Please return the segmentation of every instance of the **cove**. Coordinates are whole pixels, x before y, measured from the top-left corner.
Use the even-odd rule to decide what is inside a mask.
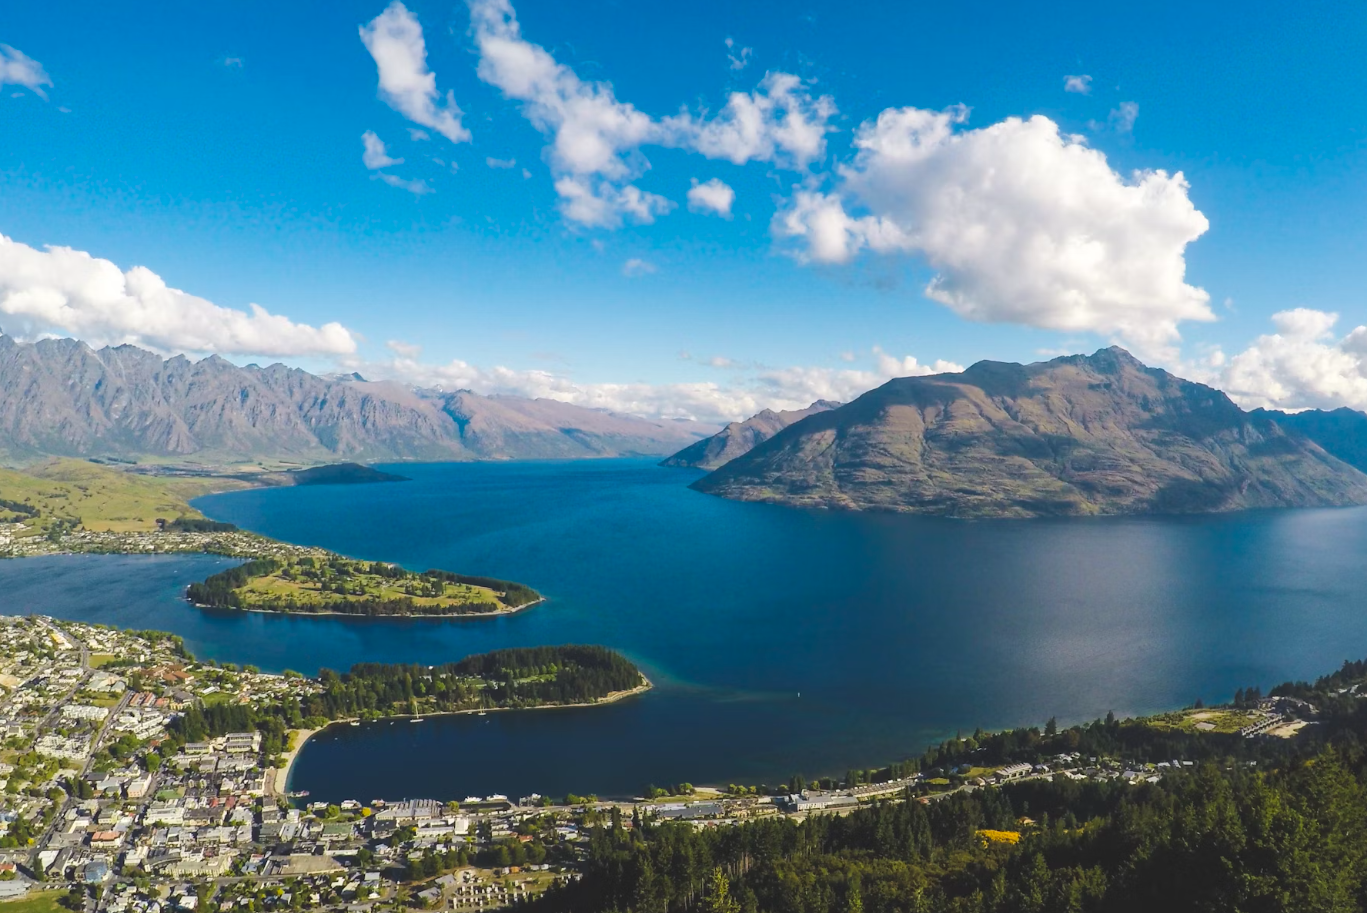
[[[437,663],[498,647],[581,642],[614,646],[639,663],[658,687],[642,697],[607,707],[332,728],[309,743],[296,762],[291,785],[326,800],[573,792],[631,796],[650,783],[776,782],[794,773],[835,774],[912,755],[954,731],[1132,714],[1230,697],[1236,687],[1314,676],[1367,653],[1367,509],[1282,511],[1200,517],[966,522],[904,516],[807,511],[724,501],[688,490],[693,474],[638,459],[585,462],[424,464],[387,467],[414,480],[395,484],[266,489],[211,496],[195,502],[207,514],[274,537],[419,569],[437,567],[522,581],[548,596],[547,603],[513,617],[478,620],[365,620],[200,612],[178,600],[179,587],[228,564],[220,559],[83,556],[0,562],[4,611],[28,611],[180,633],[197,655],[278,669],[344,668],[357,661]]]

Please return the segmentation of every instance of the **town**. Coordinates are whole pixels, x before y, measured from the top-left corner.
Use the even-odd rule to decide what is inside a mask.
[[[876,783],[794,783],[787,789],[670,787],[630,801],[600,801],[596,797],[470,796],[459,802],[407,799],[308,803],[285,793],[288,767],[298,745],[267,745],[260,731],[233,732],[190,742],[178,736],[176,723],[188,710],[232,703],[264,707],[313,695],[322,688],[314,678],[194,661],[177,637],[153,632],[131,632],[40,617],[0,618],[0,739],[0,901],[27,896],[59,898],[66,909],[105,911],[346,909],[496,909],[578,877],[591,829],[603,822],[678,821],[697,827],[722,827],[765,816],[842,814],[879,799],[933,801],[955,794],[1038,777],[1149,783],[1194,762],[1180,759],[1147,764],[1064,752],[1041,763],[979,768],[967,763]],[[1251,713],[1258,722],[1239,734],[1252,738],[1265,734],[1282,712],[1314,710],[1282,701]]]

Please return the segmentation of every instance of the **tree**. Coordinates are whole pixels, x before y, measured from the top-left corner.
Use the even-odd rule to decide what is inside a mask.
[[[1057,735],[1058,727],[1056,717],[1051,716],[1047,722],[1045,728],[1044,733],[1046,737],[1052,737]]]
[[[704,913],[740,913],[739,903],[730,894],[730,884],[721,867],[714,867],[705,892],[703,906]]]

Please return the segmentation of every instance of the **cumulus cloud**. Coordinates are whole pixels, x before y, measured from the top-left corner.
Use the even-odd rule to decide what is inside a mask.
[[[640,277],[654,273],[658,270],[654,265],[640,258],[630,258],[623,263],[622,274],[627,277],[632,278]]]
[[[684,148],[736,162],[770,161],[782,167],[803,167],[824,153],[828,122],[836,109],[828,97],[813,98],[806,84],[795,75],[768,73],[755,93],[734,93],[716,119],[686,112],[658,119],[617,98],[611,83],[586,81],[540,46],[525,40],[510,0],[469,0],[472,33],[479,54],[478,77],[522,105],[524,116],[551,140],[545,153],[566,218],[589,227],[614,228],[626,221],[650,223],[673,204],[633,185],[650,167],[641,149],[649,145]]]
[[[892,378],[963,370],[960,366],[939,360],[927,366],[911,356],[896,358],[875,347],[868,369],[839,369],[820,367],[746,370],[726,384],[713,381],[665,384],[625,383],[585,383],[545,370],[515,370],[504,367],[482,368],[459,359],[436,366],[399,352],[389,362],[365,362],[358,359],[343,360],[347,370],[356,370],[368,377],[394,379],[418,387],[473,390],[485,394],[501,393],[548,398],[577,405],[656,418],[684,418],[707,422],[742,420],[768,407],[777,410],[803,409],[819,398],[846,402]]]
[[[433,189],[427,184],[425,180],[419,179],[408,180],[389,173],[379,172],[373,176],[388,185],[419,196],[432,193]]]
[[[749,47],[739,47],[732,37],[725,38],[725,45],[727,49],[730,70],[737,71],[743,70],[750,62],[754,50]]]
[[[1103,154],[1078,137],[1063,135],[1048,117],[1011,118],[978,130],[959,129],[969,111],[961,107],[939,112],[911,108],[889,109],[857,130],[853,163],[841,167],[835,191],[799,190],[772,223],[776,236],[794,244],[799,260],[846,264],[863,250],[922,257],[937,273],[924,293],[971,321],[1016,323],[1068,332],[1089,331],[1123,340],[1147,357],[1172,359],[1182,320],[1214,320],[1206,291],[1185,283],[1185,247],[1208,229],[1208,221],[1190,202],[1185,176],[1161,171],[1135,172],[1128,179],[1112,170]]]
[[[500,159],[493,157],[486,157],[486,165],[491,168],[498,169],[510,169],[516,166],[516,160],[512,158],[506,159]]]
[[[411,140],[415,141],[425,141],[430,139],[430,135],[426,131],[419,128],[411,128],[407,128]]]
[[[367,169],[375,170],[403,163],[403,158],[391,158],[387,153],[385,145],[381,139],[372,131],[367,131],[362,135],[363,145],[363,164]]]
[[[394,0],[379,16],[360,28],[360,37],[377,64],[379,80],[379,95],[389,106],[415,123],[433,130],[455,143],[469,141],[472,134],[460,123],[463,113],[448,90],[443,100],[437,89],[435,74],[427,69],[425,44],[421,26],[400,0]]]
[[[14,331],[17,324],[27,336],[67,332],[95,345],[129,343],[163,351],[281,356],[330,355],[345,356],[357,350],[354,335],[339,323],[331,322],[318,327],[295,323],[252,303],[247,312],[224,307],[169,286],[157,274],[140,265],[123,272],[116,264],[67,247],[49,246],[42,251],[0,235],[0,313],[15,319],[4,322],[7,330]]]
[[[40,63],[17,49],[5,44],[0,44],[0,85],[16,85],[25,87],[43,99],[47,99],[47,95],[42,87],[54,85]]]
[[[731,215],[731,209],[735,196],[734,190],[719,179],[714,178],[702,183],[693,178],[691,189],[687,193],[688,208],[694,212],[716,214],[729,219]]]
[[[773,162],[783,167],[800,170],[825,155],[825,135],[834,128],[828,122],[838,111],[830,96],[813,97],[803,79],[791,74],[771,71],[763,78],[757,91],[732,93],[720,114],[710,121],[685,115],[669,119],[669,125],[680,134],[679,143],[710,158],[724,159],[738,165],[753,161]]]
[[[1086,95],[1091,93],[1092,76],[1088,75],[1068,75],[1064,77],[1064,91],[1066,92]]]
[[[1227,359],[1217,349],[1210,363],[1220,369],[1211,379],[1244,408],[1260,407],[1293,410],[1347,406],[1367,410],[1367,326],[1358,326],[1341,337],[1334,336],[1339,314],[1306,308],[1297,308],[1272,315],[1275,332],[1258,337],[1247,349]]]

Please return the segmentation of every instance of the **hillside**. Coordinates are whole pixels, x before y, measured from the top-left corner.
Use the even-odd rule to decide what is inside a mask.
[[[1367,476],[1266,417],[1244,413],[1221,392],[1143,365],[1122,349],[1110,347],[1091,356],[1070,356],[1032,365],[980,362],[961,373],[895,379],[840,408],[808,417],[697,482],[694,488],[724,497],[806,506],[894,510],[962,517],[1209,512],[1261,507],[1367,504]]]
[[[210,466],[269,460],[275,467],[348,461],[567,458],[667,454],[714,432],[716,427],[687,422],[653,421],[588,409],[554,401],[480,395],[468,392],[416,391],[391,382],[369,382],[354,375],[324,378],[282,365],[239,367],[215,355],[197,362],[180,355],[169,359],[129,345],[96,350],[74,339],[45,340],[29,345],[0,335],[0,460],[17,465],[48,456],[96,457]]]
[[[0,523],[18,520],[34,530],[45,531],[55,523],[80,526],[91,531],[133,532],[155,530],[159,519],[202,518],[201,514],[189,506],[188,500],[212,491],[246,487],[244,482],[227,479],[148,478],[79,460],[55,459],[33,466],[23,473],[0,468]]]
[[[662,461],[662,466],[713,470],[746,453],[790,425],[808,416],[840,407],[840,403],[820,399],[805,409],[776,412],[766,409],[742,422],[732,422],[715,435],[690,445]]]
[[[1293,413],[1270,410],[1255,410],[1250,414],[1272,419],[1285,429],[1313,441],[1330,454],[1367,473],[1367,414],[1347,407],[1342,407],[1331,411],[1311,410]]]

